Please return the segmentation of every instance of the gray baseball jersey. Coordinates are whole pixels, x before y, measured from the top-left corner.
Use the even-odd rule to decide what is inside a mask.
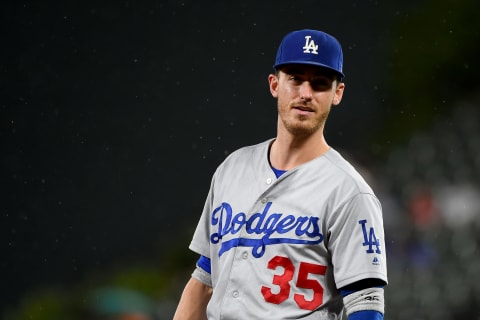
[[[269,140],[254,146],[245,147],[231,154],[217,169],[214,175],[204,209],[190,246],[193,251],[210,258],[213,294],[207,308],[208,319],[342,319],[343,302],[338,289],[362,279],[377,278],[387,282],[384,236],[381,206],[370,187],[351,165],[336,151],[331,149],[323,155],[287,172],[277,179],[269,164],[268,158]]]

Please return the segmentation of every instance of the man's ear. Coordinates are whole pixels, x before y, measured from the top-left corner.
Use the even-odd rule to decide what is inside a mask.
[[[335,90],[335,94],[333,98],[332,104],[335,106],[339,105],[342,99],[344,90],[345,88],[345,84],[342,82],[340,82],[337,86]]]
[[[273,97],[276,98],[278,97],[278,76],[274,74],[270,74],[268,77],[268,80],[270,91]]]

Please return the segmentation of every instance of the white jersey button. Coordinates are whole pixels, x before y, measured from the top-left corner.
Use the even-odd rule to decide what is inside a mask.
[[[242,254],[242,258],[245,259],[249,258],[248,257],[248,253],[247,252],[243,252]]]
[[[266,180],[266,184],[268,185],[272,183],[272,179],[271,178],[267,178]]]
[[[268,201],[267,198],[262,198],[261,201],[262,204],[268,203],[266,202]]]
[[[235,290],[236,291],[233,291],[232,295],[235,299],[236,298],[239,296],[239,292]]]

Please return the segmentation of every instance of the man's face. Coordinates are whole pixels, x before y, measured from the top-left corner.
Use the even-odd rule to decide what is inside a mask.
[[[331,73],[320,67],[305,65],[297,65],[293,64],[282,67],[279,71],[277,75],[270,74],[269,79],[269,83],[272,96],[278,99],[279,129],[281,130],[285,129],[294,136],[308,136],[323,129],[326,120],[332,105],[336,105],[340,103],[344,89],[344,84],[337,81]]]

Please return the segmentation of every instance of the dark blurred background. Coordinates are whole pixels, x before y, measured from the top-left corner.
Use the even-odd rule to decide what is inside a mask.
[[[346,93],[341,105],[332,111],[326,130],[327,141],[357,165],[371,183],[383,204],[388,251],[390,284],[387,288],[387,319],[480,319],[480,254],[479,250],[480,212],[480,135],[479,106],[480,4],[477,0],[441,1],[350,1],[339,4],[333,1],[172,1],[43,2],[9,1],[1,5],[0,95],[1,191],[0,196],[1,284],[0,315],[5,319],[108,319],[132,314],[140,319],[171,319],[177,300],[197,258],[186,249],[203,206],[212,173],[218,164],[233,150],[275,136],[276,106],[268,91],[267,81],[280,39],[291,30],[305,28],[323,29],[337,37],[344,47]]]

